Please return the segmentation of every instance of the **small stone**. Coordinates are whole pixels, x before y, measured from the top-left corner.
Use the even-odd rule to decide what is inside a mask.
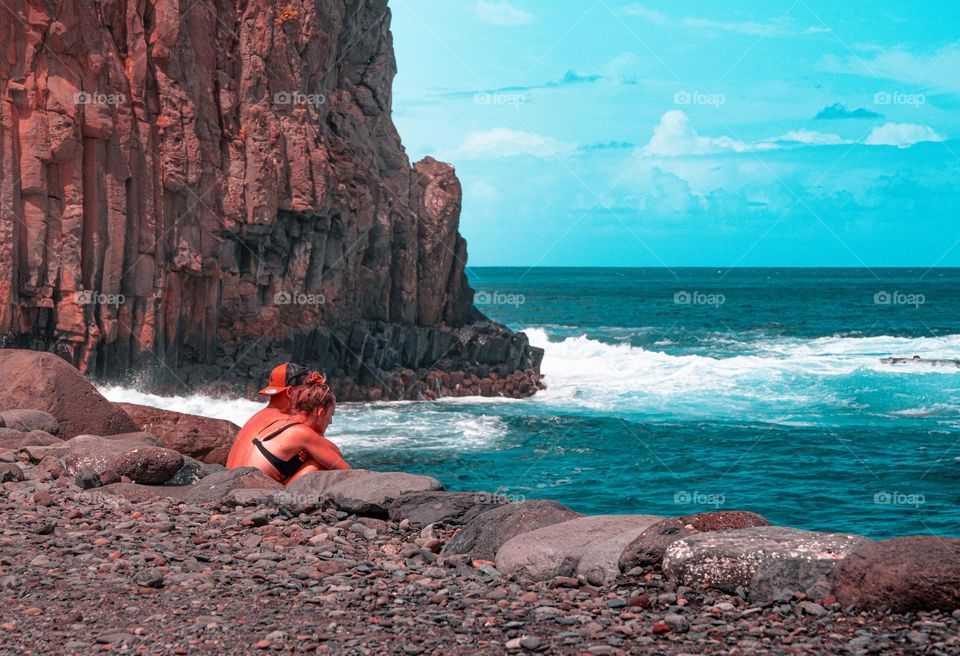
[[[77,486],[84,490],[98,488],[102,484],[100,475],[94,467],[86,466],[81,466],[76,472],[74,476],[74,480]]]
[[[805,614],[819,617],[827,614],[827,610],[820,604],[810,601],[803,601],[797,604],[797,610],[798,614]]]
[[[671,631],[671,627],[663,621],[660,621],[653,625],[652,630],[653,634],[662,634],[667,633]]]
[[[19,482],[24,481],[25,478],[22,469],[18,466],[14,464],[2,464],[0,467],[0,483],[15,482]]]
[[[264,639],[257,642],[255,646],[259,649],[263,650],[268,649],[273,645],[269,640]]]
[[[684,616],[674,613],[667,613],[664,617],[664,623],[668,625],[673,632],[683,633],[688,631],[690,627],[690,623]]]
[[[525,649],[533,651],[541,647],[542,641],[538,638],[534,636],[530,636],[526,637],[522,637],[520,640],[520,646]]]
[[[607,607],[614,609],[618,608],[622,608],[628,605],[628,601],[618,597],[614,597],[607,600]]]

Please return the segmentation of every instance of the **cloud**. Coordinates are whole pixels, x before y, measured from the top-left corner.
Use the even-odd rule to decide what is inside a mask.
[[[817,146],[845,144],[850,144],[854,142],[832,133],[825,133],[803,129],[788,132],[783,135],[765,141],[777,143],[790,143]]]
[[[506,26],[515,26],[528,24],[534,21],[533,15],[516,7],[505,0],[477,0],[475,7],[476,14],[480,20],[492,24]]]
[[[956,73],[960,68],[960,42],[956,42],[936,50],[924,53],[913,53],[901,47],[873,49],[869,54],[853,55],[844,59],[829,57],[824,58],[824,67],[829,71],[884,78],[901,82],[914,86],[952,93],[960,93],[960,77]]]
[[[580,152],[589,152],[615,150],[625,150],[635,148],[635,144],[623,141],[609,141],[607,142],[601,142],[584,145],[579,147]]]
[[[863,143],[870,145],[878,145],[895,146],[899,148],[907,148],[919,142],[937,142],[944,141],[945,137],[941,136],[928,126],[910,123],[894,123],[890,122],[873,129]]]
[[[544,135],[507,128],[494,128],[489,130],[470,133],[464,140],[449,156],[451,160],[462,159],[493,159],[520,156],[531,156],[541,158],[549,158],[565,155],[575,151],[577,146]]]
[[[668,23],[669,19],[662,13],[658,11],[650,9],[640,4],[632,4],[623,8],[623,13],[629,16],[639,17],[648,20],[649,22],[662,25]]]
[[[660,12],[649,8],[641,4],[631,4],[623,8],[623,13],[628,16],[641,18],[655,25],[706,29],[758,37],[773,36],[785,37],[818,34],[830,32],[830,28],[823,26],[810,26],[803,30],[794,30],[779,22],[763,23],[749,21],[741,22],[731,22],[719,21],[698,17],[690,17],[674,20]]]
[[[656,127],[650,140],[641,151],[643,155],[655,157],[673,157],[687,155],[701,155],[728,152],[744,152],[776,149],[777,145],[769,143],[748,143],[728,137],[708,137],[699,135],[690,123],[689,117],[681,110],[672,110],[665,113]]]
[[[841,103],[835,103],[825,107],[813,118],[820,120],[859,119],[876,119],[883,118],[883,115],[864,108],[859,108],[851,110]]]
[[[522,85],[506,86],[488,89],[462,90],[446,92],[438,95],[445,98],[473,98],[480,95],[521,94],[544,90],[562,89],[566,87],[597,83],[604,80],[604,76],[593,74],[582,75],[573,70],[569,70],[560,78],[551,80],[541,84],[533,85]]]

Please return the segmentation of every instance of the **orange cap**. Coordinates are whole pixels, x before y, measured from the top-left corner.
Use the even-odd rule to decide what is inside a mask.
[[[274,368],[271,373],[268,386],[259,392],[258,394],[272,396],[282,392],[297,384],[299,380],[306,374],[306,369],[298,365],[291,363],[284,363]]]

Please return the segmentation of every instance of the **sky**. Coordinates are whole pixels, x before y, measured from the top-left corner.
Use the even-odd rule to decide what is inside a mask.
[[[960,3],[949,0],[838,3],[834,0],[702,1],[530,0],[390,0],[398,73],[394,86],[394,118],[412,161],[430,155],[453,164],[465,189],[460,229],[468,241],[470,266],[960,266]]]

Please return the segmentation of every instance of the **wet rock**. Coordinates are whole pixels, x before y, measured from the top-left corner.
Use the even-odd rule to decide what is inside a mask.
[[[503,574],[542,582],[558,576],[570,576],[576,574],[581,560],[586,552],[624,533],[629,533],[633,537],[663,517],[644,515],[602,515],[577,518],[519,534],[503,544],[496,554],[496,566]],[[615,572],[619,551],[609,559],[610,569]],[[602,558],[597,558],[593,564],[602,568]],[[606,574],[594,572],[595,577],[604,578]],[[619,544],[624,545],[630,541],[626,536]]]
[[[101,487],[102,483],[99,472],[89,466],[82,466],[75,471],[74,480],[77,486],[84,490]]]
[[[203,463],[187,456],[183,456],[183,465],[177,472],[162,484],[166,485],[181,486],[195,484],[210,472],[205,468]]]
[[[845,558],[838,566],[832,592],[840,604],[869,609],[891,609],[898,612],[932,611],[950,612],[960,608],[960,539],[931,536],[907,536],[863,544]]]
[[[3,427],[28,433],[32,431],[42,431],[51,435],[56,435],[59,431],[59,424],[54,416],[41,410],[30,410],[19,409],[15,410],[7,410],[0,412],[0,418],[3,422]]]
[[[772,600],[783,588],[801,592],[814,599],[829,595],[835,566],[848,554],[870,540],[858,535],[804,531],[790,528],[769,526],[696,534],[676,541],[667,548],[663,564],[663,572],[681,585],[694,586],[708,585],[733,594],[740,587],[747,592],[748,599],[755,602]]]
[[[666,550],[671,544],[680,539],[703,532],[722,531],[771,525],[766,519],[754,513],[738,511],[718,511],[700,513],[665,519],[650,527],[638,536],[624,549],[619,561],[619,569],[624,573],[637,566],[645,567],[661,564]]]
[[[115,404],[125,411],[138,426],[140,430],[151,433],[159,437],[165,447],[204,463],[225,464],[227,456],[240,427],[229,421],[192,415],[132,403],[120,403]]]
[[[31,409],[44,411],[55,417],[59,424],[58,436],[66,439],[82,433],[106,435],[134,432],[137,428],[128,415],[105,399],[79,371],[64,360],[50,353],[11,349],[0,349],[0,371],[5,372],[5,379],[0,391],[0,409]]]
[[[158,485],[167,481],[177,473],[183,467],[184,461],[183,456],[175,451],[163,448],[146,446],[135,448],[121,453],[111,460],[110,467],[120,476],[129,478],[132,482],[150,485]]]
[[[460,525],[470,522],[479,514],[508,502],[505,497],[484,493],[429,491],[404,494],[391,503],[388,510],[389,518],[398,521],[407,519],[414,524],[425,526],[440,522],[451,525]]]
[[[495,560],[498,551],[506,542],[520,534],[576,518],[582,516],[557,502],[545,500],[530,500],[525,502],[508,504],[484,512],[463,526],[459,533],[444,546],[441,553],[445,556],[459,554],[470,554],[474,559]]]

